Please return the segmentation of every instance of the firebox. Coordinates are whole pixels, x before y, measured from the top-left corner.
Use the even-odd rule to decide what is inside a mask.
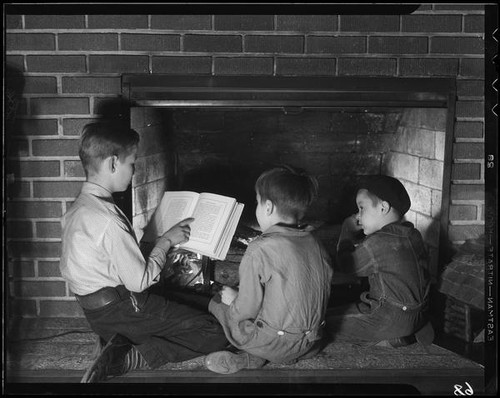
[[[447,242],[447,234],[451,165],[451,151],[456,92],[454,79],[423,78],[358,78],[218,76],[124,75],[122,79],[122,98],[128,105],[131,126],[142,137],[132,187],[124,194],[123,207],[131,219],[139,240],[165,190],[187,190],[218,193],[234,197],[246,206],[240,223],[254,227],[255,194],[253,189],[256,178],[263,170],[278,164],[286,164],[305,169],[319,180],[319,197],[307,215],[307,221],[323,231],[336,231],[344,218],[356,211],[354,186],[361,176],[369,174],[387,174],[402,180],[412,199],[412,207],[405,217],[419,229],[428,245],[431,256],[431,273],[434,279],[438,278],[440,251]],[[334,237],[323,234],[326,244],[334,245]]]

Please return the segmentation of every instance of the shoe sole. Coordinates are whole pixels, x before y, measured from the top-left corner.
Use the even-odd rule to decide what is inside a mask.
[[[224,351],[220,352],[212,353],[205,357],[205,364],[206,368],[216,373],[223,374],[232,374],[237,372],[246,367],[245,363],[245,359],[241,357],[237,354],[232,353],[228,351]]]
[[[244,369],[257,369],[263,367],[267,360],[265,360],[244,352],[238,353],[233,353],[229,351],[220,351],[206,355],[204,362],[206,368],[216,373],[223,374],[232,374]]]
[[[102,381],[108,379],[106,377],[99,379],[97,378],[98,374],[98,370],[100,363],[107,353],[107,352],[113,344],[115,340],[117,335],[116,335],[111,338],[91,365],[87,370],[79,383],[94,383]]]

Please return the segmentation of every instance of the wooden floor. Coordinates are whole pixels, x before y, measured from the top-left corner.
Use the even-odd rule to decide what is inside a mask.
[[[452,395],[456,384],[469,382],[477,395],[483,388],[484,366],[437,345],[425,347],[416,344],[398,349],[348,344],[330,344],[316,357],[301,361],[293,365],[268,364],[262,369],[241,371],[232,375],[221,375],[213,373],[204,368],[202,357],[179,363],[167,364],[156,370],[138,370],[96,385],[86,385],[78,384],[86,368],[92,363],[95,353],[96,336],[91,332],[85,319],[81,318],[59,319],[22,319],[12,323],[6,336],[7,360],[5,370],[6,390],[30,393],[32,389],[54,393],[68,388],[72,394],[110,391],[128,393],[138,389],[143,392],[208,394],[212,391],[225,392],[230,394],[257,393],[268,395],[285,393],[286,395],[339,394],[361,393],[365,394],[406,395],[422,393]]]

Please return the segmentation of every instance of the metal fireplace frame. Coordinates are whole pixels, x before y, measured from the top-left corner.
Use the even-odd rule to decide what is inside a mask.
[[[439,78],[396,78],[374,77],[267,77],[245,76],[197,76],[124,74],[122,78],[122,98],[134,106],[153,107],[240,107],[244,108],[321,107],[449,107],[455,101],[456,89],[455,79]]]

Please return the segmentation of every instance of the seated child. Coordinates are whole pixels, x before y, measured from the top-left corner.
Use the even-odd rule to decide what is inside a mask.
[[[245,368],[260,368],[267,361],[281,363],[294,361],[318,346],[317,342],[322,338],[325,313],[329,297],[332,271],[330,259],[326,251],[312,235],[307,227],[299,224],[316,193],[317,183],[313,178],[286,167],[279,167],[264,172],[258,179],[255,185],[257,203],[255,216],[263,233],[250,243],[239,266],[239,291],[224,285],[220,296],[216,295],[210,302],[209,311],[215,315],[222,325],[228,339],[234,347],[244,351],[237,353],[226,351],[216,352],[206,356],[205,365],[210,370],[219,373],[233,373]]]
[[[428,323],[426,311],[430,282],[428,272],[428,255],[420,232],[410,222],[406,222],[401,219],[411,206],[409,195],[400,181],[390,176],[370,176],[358,186],[356,201],[359,212],[347,218],[343,224],[337,248],[337,261],[339,271],[363,277],[368,277],[369,291],[361,293],[359,302],[338,307],[329,308],[327,312],[327,330],[334,341],[365,341],[393,347],[411,344],[417,340],[428,343],[432,342],[433,336],[432,326]],[[365,236],[360,242],[356,240],[362,230]]]
[[[179,362],[222,349],[228,344],[221,326],[211,314],[170,300],[152,289],[158,282],[170,248],[189,239],[191,218],[181,221],[157,240],[148,257],[144,258],[129,220],[115,204],[112,193],[125,191],[131,182],[138,148],[139,135],[124,124],[117,121],[92,123],[85,126],[81,137],[79,153],[86,176],[80,193],[63,218],[62,247],[60,270],[81,307],[93,331],[107,343],[97,358],[84,375],[82,383],[98,382],[112,376],[117,376],[135,368],[147,366],[154,369],[168,362]]]

